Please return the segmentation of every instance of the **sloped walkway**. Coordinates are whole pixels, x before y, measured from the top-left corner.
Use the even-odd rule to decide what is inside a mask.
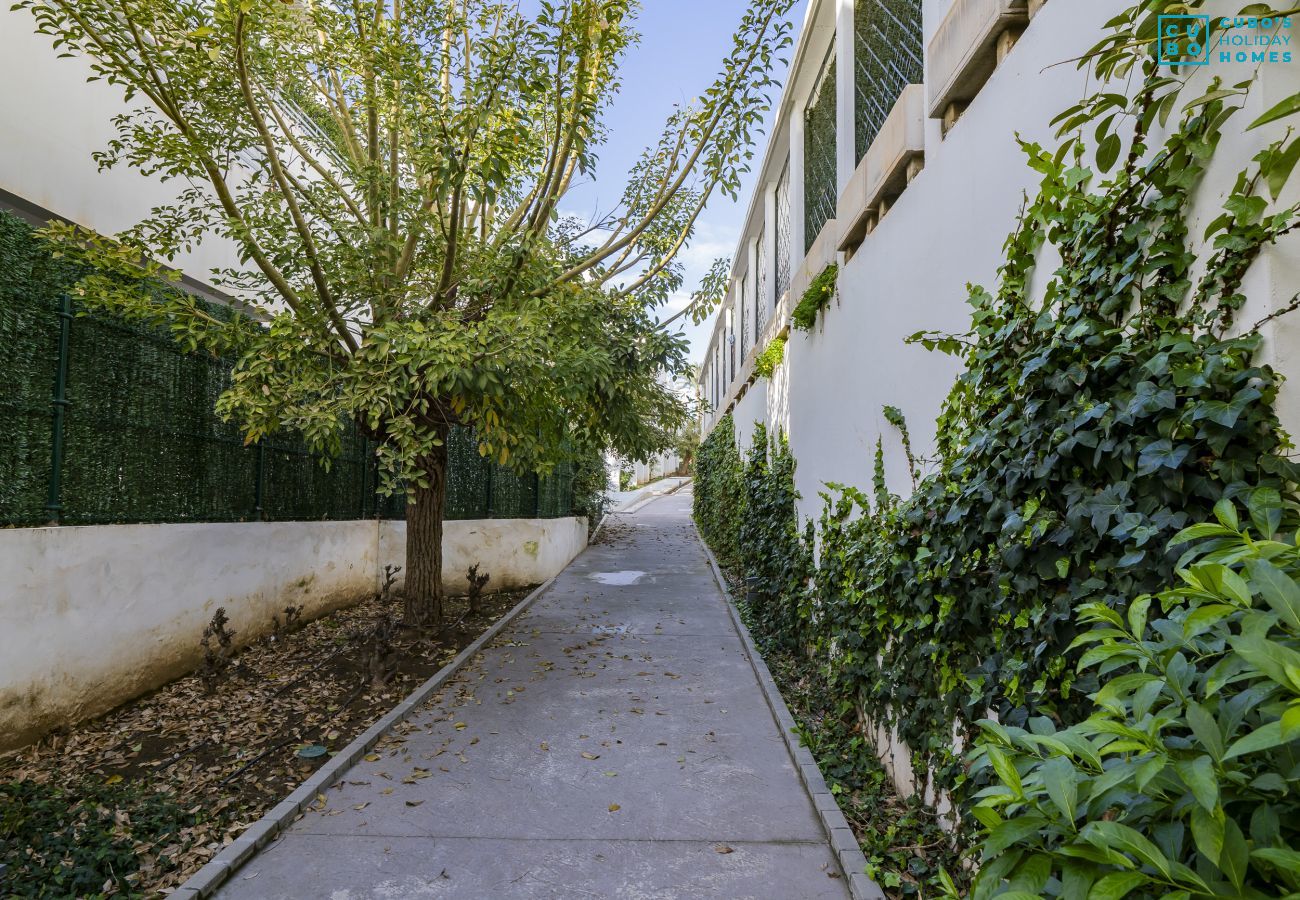
[[[603,898],[845,898],[848,889],[745,654],[691,525],[688,491],[661,498],[608,524],[602,543],[587,549],[519,619],[366,761],[358,764],[284,835],[233,874],[218,895],[222,898]]]

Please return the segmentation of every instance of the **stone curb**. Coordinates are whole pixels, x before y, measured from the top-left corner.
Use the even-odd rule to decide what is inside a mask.
[[[835,798],[831,793],[811,752],[801,744],[795,731],[796,724],[767,666],[742,620],[714,555],[695,527],[696,536],[707,557],[715,579],[725,599],[733,625],[738,633],[769,707],[780,728],[787,749],[813,802],[818,817],[827,835],[833,852],[846,878],[852,900],[884,900],[885,895],[879,886],[865,874],[867,861]]]
[[[324,791],[333,785],[349,768],[358,763],[387,732],[417,709],[469,660],[497,636],[555,581],[552,577],[533,591],[441,669],[322,766],[280,803],[247,829],[235,840],[168,896],[177,900],[195,900],[209,897],[235,871],[272,840]]]

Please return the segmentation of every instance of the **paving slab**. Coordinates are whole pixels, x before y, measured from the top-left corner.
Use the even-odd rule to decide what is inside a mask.
[[[279,838],[238,869],[216,894],[222,898],[330,897],[334,900],[419,897],[846,898],[850,890],[822,822],[772,713],[690,521],[690,494],[662,497],[608,523],[601,543],[588,549],[517,619],[372,753],[355,765]]]

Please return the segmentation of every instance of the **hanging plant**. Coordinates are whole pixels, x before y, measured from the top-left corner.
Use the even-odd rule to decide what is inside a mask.
[[[771,378],[777,368],[784,360],[786,341],[785,337],[777,337],[772,340],[756,358],[753,373],[758,378]]]
[[[835,293],[838,274],[838,264],[831,264],[814,278],[791,314],[792,327],[798,330],[809,331],[814,327],[819,314],[829,303]]]

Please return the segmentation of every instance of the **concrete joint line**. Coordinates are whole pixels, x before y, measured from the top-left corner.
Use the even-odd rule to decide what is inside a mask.
[[[847,880],[852,900],[884,900],[885,895],[879,886],[865,874],[867,860],[809,750],[802,745],[794,732],[795,722],[748,630],[741,619],[716,558],[695,527],[696,537],[705,553],[716,582],[725,600],[732,623],[738,634],[769,708],[780,729],[786,747],[815,808],[832,850]]]
[[[385,734],[419,708],[467,662],[477,654],[552,585],[555,579],[551,578],[539,586],[436,673],[353,741],[337,753],[284,800],[246,830],[171,894],[172,898],[208,898],[237,869],[272,840],[323,792],[331,787],[350,768],[361,760]]]

